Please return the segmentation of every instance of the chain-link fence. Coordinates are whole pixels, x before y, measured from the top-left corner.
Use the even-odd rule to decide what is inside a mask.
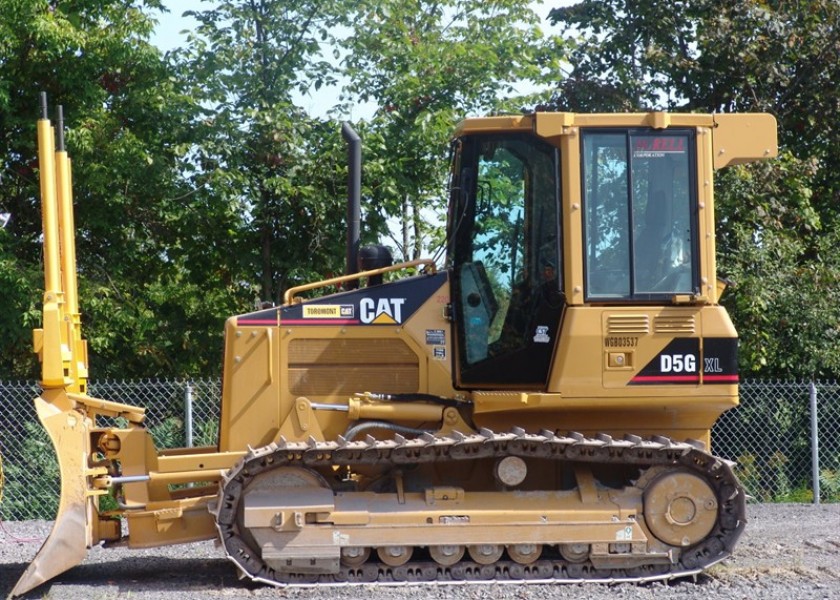
[[[0,509],[0,520],[22,520],[40,518],[53,518],[57,511],[59,495],[59,472],[51,442],[38,421],[33,402],[40,390],[36,382],[0,382],[0,452],[6,479]],[[217,444],[221,387],[219,379],[183,381],[154,379],[123,381],[108,380],[89,383],[88,392],[90,396],[146,408],[146,424],[158,448],[170,448],[188,446],[212,446]],[[98,425],[102,426],[113,425],[104,418]]]
[[[741,406],[722,415],[711,431],[714,454],[737,462],[736,472],[747,490],[757,500],[763,502],[840,502],[840,384],[834,382],[748,381],[740,385]]]
[[[833,382],[747,381],[741,384],[741,406],[725,414],[712,429],[712,443],[716,455],[738,462],[737,472],[752,498],[764,502],[840,502],[840,384]],[[55,517],[58,501],[58,470],[50,441],[37,420],[32,401],[40,389],[35,382],[0,382],[0,447],[6,479],[0,513],[0,520],[49,519]],[[90,396],[146,407],[147,426],[159,448],[216,445],[218,436],[220,381],[213,379],[184,381],[151,380],[90,382]],[[818,443],[818,461],[814,460],[814,441]]]

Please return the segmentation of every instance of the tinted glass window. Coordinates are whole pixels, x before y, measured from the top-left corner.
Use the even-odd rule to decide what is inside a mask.
[[[455,302],[460,352],[461,382],[490,383],[501,378],[539,384],[545,381],[563,303],[560,287],[557,151],[536,138],[477,136],[461,140],[457,162],[456,189],[453,205],[457,208],[450,216],[450,235],[454,237]]]
[[[585,248],[587,295],[588,299],[631,298],[648,298],[693,293],[697,290],[693,182],[693,131],[652,132],[646,131],[584,132],[583,149]]]

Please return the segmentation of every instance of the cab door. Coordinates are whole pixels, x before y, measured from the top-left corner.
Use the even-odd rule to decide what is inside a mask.
[[[457,387],[470,389],[510,387],[542,389],[546,383],[565,304],[560,286],[562,264],[560,234],[558,150],[533,135],[471,135],[457,141],[453,173],[453,195],[449,222],[450,260],[453,276],[453,315],[457,346],[455,375]]]

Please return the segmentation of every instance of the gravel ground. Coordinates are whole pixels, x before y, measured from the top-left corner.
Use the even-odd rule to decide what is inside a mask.
[[[421,585],[396,587],[370,585],[339,588],[280,589],[258,586],[237,579],[234,566],[223,558],[221,550],[211,542],[148,550],[92,549],[84,563],[29,594],[25,598],[73,599],[84,600],[104,598],[161,599],[247,598],[251,597],[317,600],[358,600],[361,595],[367,600],[460,599],[484,599],[539,600],[562,597],[591,600],[650,599],[656,598],[766,600],[840,599],[840,505],[751,505],[748,509],[750,522],[733,556],[696,579],[643,585],[571,585],[517,584]],[[49,522],[28,521],[0,524],[0,598],[7,596],[51,527]]]

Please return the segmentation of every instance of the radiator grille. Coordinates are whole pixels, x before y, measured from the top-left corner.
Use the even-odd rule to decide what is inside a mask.
[[[417,355],[400,339],[368,339],[300,339],[291,341],[289,345],[289,389],[292,394],[305,396],[346,395],[367,391],[385,393],[410,393],[419,391],[419,363]]]
[[[668,314],[657,316],[654,320],[654,331],[657,333],[665,333],[669,334],[682,333],[691,334],[695,333],[696,327],[694,315],[679,315]]]
[[[607,319],[607,331],[608,335],[645,334],[649,333],[650,329],[650,320],[648,315],[640,314],[617,314],[615,315],[609,315]]]

